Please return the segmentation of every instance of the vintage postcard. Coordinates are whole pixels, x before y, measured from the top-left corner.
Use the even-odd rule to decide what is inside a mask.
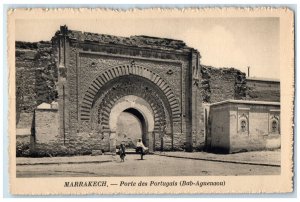
[[[96,9],[13,9],[8,12],[9,110],[9,157],[10,193],[14,195],[143,194],[257,193],[287,193],[293,191],[294,37],[294,12],[287,8],[261,8],[142,9],[122,10]]]

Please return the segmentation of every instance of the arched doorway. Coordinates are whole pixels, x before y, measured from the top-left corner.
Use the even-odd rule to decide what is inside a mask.
[[[122,141],[127,142],[128,146],[132,147],[136,145],[137,139],[141,138],[145,146],[149,147],[149,151],[153,151],[153,141],[154,119],[154,114],[150,105],[147,101],[140,97],[133,95],[127,95],[118,100],[114,106],[113,106],[109,116],[110,141],[110,152],[114,152],[117,145]],[[123,135],[119,135],[120,133],[118,126],[121,116],[125,114],[133,116],[140,125],[140,136],[136,135],[135,138],[129,137],[129,139]],[[130,121],[128,120],[123,123],[124,127],[130,127]]]
[[[147,125],[144,117],[143,116],[137,109],[133,108],[128,108],[121,113],[118,118],[117,124],[116,135],[116,144],[118,145],[122,143],[124,143],[127,149],[128,148],[135,148],[137,143],[138,139],[141,139],[144,145],[148,147],[147,134]]]
[[[140,106],[146,106],[151,113],[152,130],[149,125],[147,125],[147,134],[151,132],[151,135],[148,135],[149,142],[152,136],[153,144],[149,143],[149,151],[152,147],[156,150],[168,150],[173,149],[173,129],[175,126],[177,135],[182,130],[181,123],[181,111],[178,100],[169,85],[155,73],[143,67],[133,66],[118,66],[120,67],[113,68],[99,75],[93,82],[84,96],[80,111],[81,124],[85,130],[95,131],[102,139],[103,144],[106,151],[110,151],[115,150],[116,142],[116,128],[111,126],[111,122],[116,123],[120,114],[110,116],[114,106],[116,106],[118,101],[124,97],[131,95],[144,99],[145,103]],[[142,114],[148,124],[150,119],[145,115],[143,110],[137,109]],[[120,113],[129,108],[135,108],[130,105],[118,112]]]

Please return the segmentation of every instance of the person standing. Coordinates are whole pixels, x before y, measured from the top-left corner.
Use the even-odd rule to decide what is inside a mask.
[[[147,149],[147,147],[145,147],[141,139],[138,139],[138,141],[136,147],[136,152],[141,154],[141,158],[143,161],[143,156],[144,156]]]
[[[120,145],[119,153],[121,161],[122,162],[126,161],[125,160],[126,153],[125,149],[125,145],[122,143]]]

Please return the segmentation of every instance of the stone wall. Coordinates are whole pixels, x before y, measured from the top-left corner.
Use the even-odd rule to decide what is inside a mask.
[[[24,129],[29,129],[31,128],[34,114],[34,112],[22,112],[22,111],[18,113],[18,118],[17,129],[21,129],[26,130]]]
[[[34,118],[34,111],[38,105],[44,102],[49,103],[57,99],[56,85],[57,79],[57,72],[55,62],[55,58],[53,55],[52,43],[43,41],[34,43],[17,41],[15,45],[16,51],[15,55],[16,75],[16,111],[17,143],[17,156],[29,156],[30,139]]]
[[[228,106],[216,105],[218,106],[212,106],[209,111],[209,127],[208,125],[209,130],[207,134],[207,139],[206,144],[207,150],[220,153],[228,153],[230,149],[230,124],[230,119],[228,119],[229,115],[229,111]]]
[[[50,143],[59,139],[58,136],[59,123],[58,122],[58,113],[57,109],[36,109],[35,112],[35,141],[37,144],[42,143]]]
[[[35,109],[35,124],[34,126],[35,130],[31,136],[31,140],[34,144],[30,144],[30,155],[33,156],[43,157],[44,156],[59,156],[82,155],[90,155],[94,151],[100,151],[100,153],[105,151],[109,151],[109,134],[101,133],[77,133],[69,137],[66,136],[64,137],[59,134],[59,114],[57,109]],[[23,141],[24,145],[26,146],[25,142]],[[20,156],[27,156],[24,154]],[[22,139],[18,138],[20,141]],[[19,144],[20,146],[23,144]]]
[[[96,100],[104,100],[107,106],[113,105],[118,96],[110,97],[109,103],[104,99],[106,95],[114,95],[113,89],[117,77],[129,78],[135,76],[144,78],[144,83],[148,82],[152,83],[146,89],[151,89],[156,94],[161,107],[155,109],[165,116],[166,127],[165,136],[160,136],[161,131],[153,133],[153,139],[156,150],[163,146],[165,150],[182,150],[191,151],[195,149],[202,150],[207,138],[204,134],[205,126],[203,103],[214,103],[230,99],[241,100],[245,99],[256,100],[277,100],[279,93],[277,84],[264,83],[247,80],[244,73],[233,68],[216,68],[200,64],[200,55],[198,51],[185,45],[184,41],[144,36],[120,37],[69,30],[64,25],[55,35],[50,42],[39,42],[35,43],[21,42],[16,42],[16,84],[17,131],[24,131],[29,134],[32,126],[36,129],[32,135],[36,144],[34,149],[38,155],[89,154],[94,150],[109,151],[110,147],[110,133],[109,128],[98,130],[93,125],[102,126],[100,122],[92,123],[90,115],[99,109],[100,103]],[[33,118],[36,107],[42,103],[50,103],[54,100],[58,102],[58,111],[46,111],[36,110],[35,119]],[[102,107],[102,113],[110,114],[108,108]],[[218,130],[225,127],[226,122],[212,130]],[[155,122],[162,125],[165,123],[157,120],[161,116],[156,116]],[[220,143],[209,143],[217,145],[225,144],[227,140]],[[271,91],[268,93],[268,85],[272,85]],[[227,134],[222,129],[222,134],[219,138]],[[152,88],[152,84],[158,89]],[[220,122],[223,117],[219,116]],[[227,112],[222,112],[226,116]],[[140,87],[143,85],[134,85]]]
[[[18,128],[30,128],[32,123],[27,119],[32,120],[33,112],[36,107],[40,104],[44,102],[50,103],[57,98],[57,94],[55,84],[57,80],[57,73],[55,63],[55,58],[52,53],[52,43],[43,41],[33,43],[27,42],[23,42],[17,41],[16,45],[16,111],[17,115],[16,120]]]
[[[247,100],[267,101],[279,102],[280,100],[280,82],[279,80],[271,79],[248,77],[247,80]]]
[[[201,78],[202,76],[201,87],[203,101],[209,103],[213,103],[222,101],[230,99],[245,99],[247,90],[245,73],[233,68],[217,68],[209,66],[201,65]]]
[[[25,113],[33,115],[34,110],[37,105],[36,98],[35,86],[36,74],[36,68],[35,61],[37,53],[37,44],[35,43],[16,42],[16,73],[16,116],[17,127],[20,122],[21,127],[30,127],[31,123],[26,122],[26,118],[20,120],[21,116],[21,113]]]
[[[105,151],[109,151],[109,134],[102,133],[102,134],[96,132],[92,133],[77,133],[70,137],[64,137],[59,134],[59,114],[57,109],[35,109],[34,127],[35,129],[32,136],[30,141],[35,143],[30,145],[30,153],[26,150],[27,153],[19,155],[21,156],[25,156],[29,155],[42,157],[43,156],[59,156],[82,155],[90,155],[94,151],[100,151],[100,153]],[[20,142],[19,145],[20,148],[29,148],[28,144],[22,138],[18,138]]]
[[[209,135],[211,137],[212,143],[208,143],[207,145],[209,149],[217,152],[227,152],[232,153],[236,152],[257,150],[276,149],[280,148],[281,141],[280,128],[280,103],[276,102],[243,101],[235,100],[230,100],[210,105],[210,119],[211,123],[210,127],[211,129]],[[220,142],[217,145],[213,142]]]
[[[201,83],[202,79],[201,76],[200,55],[195,52],[193,52],[192,57],[192,59],[190,67],[191,68],[189,72],[190,76],[189,80],[193,81],[187,86],[189,87],[191,91],[191,95],[189,99],[191,106],[191,110],[190,114],[191,118],[191,126],[190,124],[191,131],[189,131],[191,134],[191,138],[190,142],[192,142],[191,149],[187,150],[188,151],[194,151],[192,150],[202,151],[204,148],[205,144],[204,123],[204,114],[202,93]]]
[[[151,84],[149,88],[141,89],[152,91],[158,95],[156,100],[162,103],[157,110],[169,115],[172,110],[172,122],[167,118],[161,122],[156,120],[163,130],[164,123],[169,121],[173,129],[172,133],[176,133],[184,139],[188,128],[187,123],[191,121],[189,114],[190,103],[188,101],[191,95],[184,90],[190,89],[191,80],[188,72],[192,69],[190,61],[192,48],[188,47],[181,41],[175,40],[141,36],[127,37],[120,37],[74,31],[75,30],[68,30],[66,26],[61,28],[52,39],[58,59],[56,62],[59,69],[59,97],[61,134],[63,133],[71,139],[79,133],[88,133],[93,132],[93,121],[90,116],[92,111],[97,108],[96,104],[98,99],[104,100],[105,106],[100,108],[100,114],[105,115],[103,119],[99,119],[98,125],[104,125],[102,132],[109,132],[109,128],[105,128],[106,117],[118,96],[114,94],[113,82],[120,77],[125,77],[136,76]],[[172,142],[170,132],[163,137],[165,149],[172,149],[172,145],[177,145],[182,142]],[[106,102],[106,95],[112,97]],[[175,118],[178,125],[173,124]],[[142,98],[147,97],[146,93]],[[199,54],[196,50],[194,54]]]
[[[255,150],[269,150],[276,149],[280,148],[281,144],[280,125],[280,107],[279,103],[263,102],[248,102],[247,104],[239,103],[231,106],[230,111],[230,152],[250,151]],[[241,126],[240,122],[243,115],[247,118],[247,128],[245,132],[241,132]],[[275,131],[272,131],[272,121],[276,121],[279,125]]]

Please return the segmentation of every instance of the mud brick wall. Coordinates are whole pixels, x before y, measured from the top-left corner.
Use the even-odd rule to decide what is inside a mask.
[[[84,155],[92,154],[93,149],[94,150],[109,151],[109,134],[79,133],[76,134],[76,136],[68,137],[61,137],[59,133],[59,114],[57,109],[35,109],[35,130],[34,135],[31,136],[31,140],[18,138],[19,141],[17,151],[18,153],[18,148],[28,148],[21,154],[19,156],[52,156]],[[36,143],[31,146],[29,152],[29,141]]]
[[[16,63],[16,106],[17,118],[16,116],[17,127],[21,128],[31,127],[32,123],[28,121],[28,118],[32,119],[34,109],[40,104],[44,102],[49,103],[57,99],[57,94],[55,84],[57,80],[57,72],[55,64],[55,57],[53,57],[52,48],[51,42],[46,42],[44,41],[31,43],[29,42],[23,42],[17,41],[15,45],[16,49],[15,57]]]
[[[37,53],[37,45],[32,43],[16,42],[16,51],[15,55],[16,59],[16,112],[17,116],[16,118],[17,126],[20,125],[19,127],[30,127],[30,123],[28,123],[28,115],[33,117],[33,111],[36,106],[35,80],[36,75],[35,72],[35,60]],[[24,115],[20,116],[22,112]]]
[[[246,77],[245,73],[233,68],[216,68],[209,66],[201,65],[201,72],[202,78],[201,85],[201,89],[203,101],[209,103],[213,103],[222,101],[230,99],[245,99],[246,97],[247,88],[246,81]]]
[[[280,100],[280,82],[275,80],[266,80],[261,79],[247,78],[247,100],[267,101],[279,102]]]
[[[72,151],[74,152],[72,153],[86,155],[92,154],[93,151],[97,151],[101,150],[103,152],[108,152],[109,150],[110,143],[109,142],[109,134],[107,133],[77,133],[76,136],[71,136],[68,142],[68,149]]]

